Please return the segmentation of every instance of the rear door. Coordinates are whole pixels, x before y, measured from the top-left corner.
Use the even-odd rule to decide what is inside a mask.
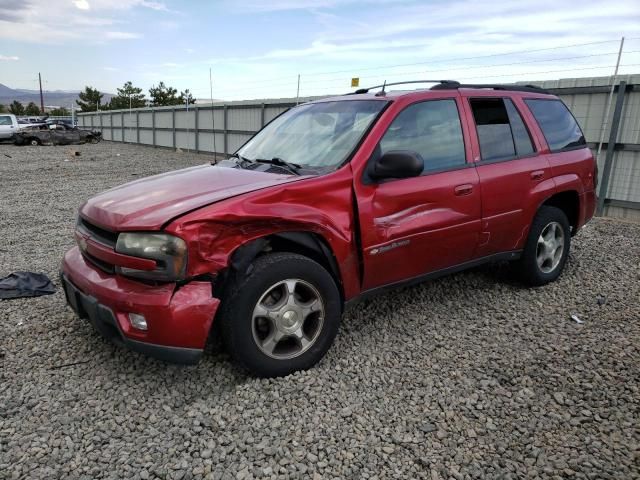
[[[527,234],[532,217],[532,206],[537,204],[555,188],[546,155],[539,155],[540,145],[536,144],[521,114],[523,108],[518,97],[506,97],[481,96],[467,98],[465,106],[469,110],[468,120],[472,122],[474,158],[481,185],[482,195],[482,233],[477,252],[478,257],[521,249]]]
[[[411,178],[377,181],[356,179],[357,198],[360,221],[364,268],[363,290],[395,283],[466,262],[472,258],[479,234],[481,213],[479,180],[464,139],[467,127],[460,121],[460,97],[455,93],[450,97],[412,103],[398,112],[379,142],[369,162],[391,150],[410,150],[421,154],[425,163],[423,175]]]

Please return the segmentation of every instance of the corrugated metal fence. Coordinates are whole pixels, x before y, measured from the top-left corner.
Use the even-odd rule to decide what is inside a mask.
[[[604,215],[640,220],[640,75],[624,75],[617,78],[608,118],[605,123],[609,94],[613,79],[609,77],[584,78],[522,83],[536,83],[562,98],[576,116],[592,149],[596,150],[605,124],[603,149],[598,160],[600,176],[599,195],[602,201],[601,210]],[[277,99],[273,100],[229,102],[181,107],[164,107],[78,114],[78,126],[100,130],[105,140],[181,149],[207,153],[229,154],[234,152],[265,124],[287,109],[295,105],[295,99]],[[299,98],[300,103],[321,97]]]

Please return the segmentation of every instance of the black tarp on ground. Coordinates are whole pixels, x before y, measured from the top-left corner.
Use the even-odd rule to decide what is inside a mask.
[[[0,279],[0,299],[9,299],[25,297],[34,297],[43,295],[47,295],[55,293],[55,287],[48,277],[44,274],[40,273],[26,272],[14,272],[8,276]]]

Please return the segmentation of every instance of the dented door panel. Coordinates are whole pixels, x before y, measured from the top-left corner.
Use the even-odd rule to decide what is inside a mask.
[[[473,167],[402,180],[386,182],[372,187],[367,198],[359,199],[364,257],[364,290],[392,283],[462,263],[472,259],[479,235],[481,207],[478,175]],[[461,192],[459,186],[465,187]]]

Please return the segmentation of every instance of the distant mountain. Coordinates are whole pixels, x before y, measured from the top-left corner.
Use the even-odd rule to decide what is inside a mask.
[[[19,101],[26,106],[29,102],[33,102],[39,106],[40,100],[39,90],[19,89],[13,89],[0,83],[0,104],[9,105],[15,100]],[[72,105],[76,105],[75,101],[78,97],[79,91],[74,91],[57,90],[53,91],[43,91],[44,102],[45,106],[56,106],[68,108]],[[102,92],[104,96],[102,100],[103,103],[107,102],[115,95]]]

